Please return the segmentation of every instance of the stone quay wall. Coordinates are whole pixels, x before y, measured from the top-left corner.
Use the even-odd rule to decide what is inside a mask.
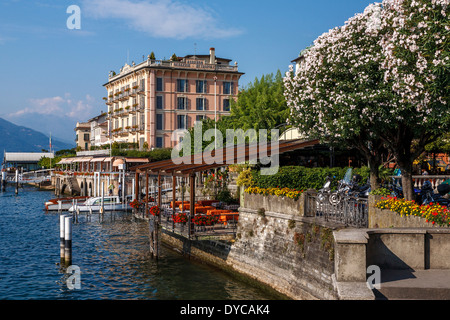
[[[292,299],[310,300],[314,299],[333,300],[338,298],[333,279],[334,269],[334,246],[333,231],[340,226],[323,222],[317,222],[314,218],[302,216],[303,200],[284,199],[280,197],[244,194],[241,204],[239,220],[236,236],[233,241],[203,240],[189,240],[166,231],[162,235],[164,242],[179,252],[199,259],[233,273],[244,277],[252,282],[279,293],[283,296]]]
[[[327,222],[321,218],[305,216],[304,194],[297,201],[280,197],[241,193],[241,203],[239,221],[235,239],[231,240],[200,240],[189,239],[163,231],[163,241],[179,252],[218,267],[275,291],[284,297],[302,300],[372,300],[376,298],[367,284],[369,266],[376,265],[383,270],[390,269],[450,269],[450,228],[437,228],[424,223],[423,219],[416,217],[400,217],[397,213],[373,208],[377,199],[374,195],[369,198],[369,228],[350,228],[343,225]]]

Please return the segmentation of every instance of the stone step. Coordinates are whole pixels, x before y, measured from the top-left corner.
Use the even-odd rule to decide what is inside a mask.
[[[432,269],[425,270],[381,270],[381,284],[380,289],[373,289],[376,300],[450,300],[450,270]]]

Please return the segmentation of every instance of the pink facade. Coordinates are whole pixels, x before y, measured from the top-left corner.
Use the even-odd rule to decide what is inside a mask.
[[[119,74],[110,76],[109,81],[105,86],[108,92],[107,102],[108,108],[108,121],[113,141],[133,142],[138,143],[140,147],[147,146],[148,148],[173,147],[178,141],[171,141],[173,131],[179,129],[187,129],[193,126],[196,121],[207,117],[212,119],[216,116],[229,115],[229,101],[237,97],[239,80],[242,74],[238,71],[237,64],[230,65],[231,59],[216,58],[214,48],[210,48],[210,55],[185,56],[174,61],[148,60],[136,65],[125,65]]]

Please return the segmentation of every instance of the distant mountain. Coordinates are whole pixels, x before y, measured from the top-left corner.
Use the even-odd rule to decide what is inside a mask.
[[[49,137],[42,133],[26,127],[16,125],[10,122],[0,118],[0,153],[7,152],[41,152],[42,149],[49,150]],[[75,143],[73,144],[66,143],[52,137],[52,150],[57,151],[63,149],[70,149],[75,147]]]

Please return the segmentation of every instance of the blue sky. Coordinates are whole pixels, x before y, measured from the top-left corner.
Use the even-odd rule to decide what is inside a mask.
[[[101,98],[107,95],[103,85],[106,81],[110,70],[118,71],[126,62],[140,62],[153,50],[157,59],[169,58],[173,53],[182,56],[189,54],[209,54],[209,47],[215,47],[217,56],[237,61],[240,71],[246,73],[241,79],[240,86],[244,87],[263,75],[280,71],[284,74],[293,60],[301,50],[308,46],[319,36],[333,27],[343,25],[348,18],[364,10],[367,5],[376,1],[360,0],[318,0],[310,1],[296,0],[260,1],[236,0],[221,1],[193,0],[39,0],[1,0],[0,8],[0,117],[19,125],[23,125],[65,140],[74,141],[74,127],[77,121],[85,121],[107,109]],[[81,10],[81,30],[69,30],[66,23],[71,14],[66,12],[69,5],[77,5]]]

